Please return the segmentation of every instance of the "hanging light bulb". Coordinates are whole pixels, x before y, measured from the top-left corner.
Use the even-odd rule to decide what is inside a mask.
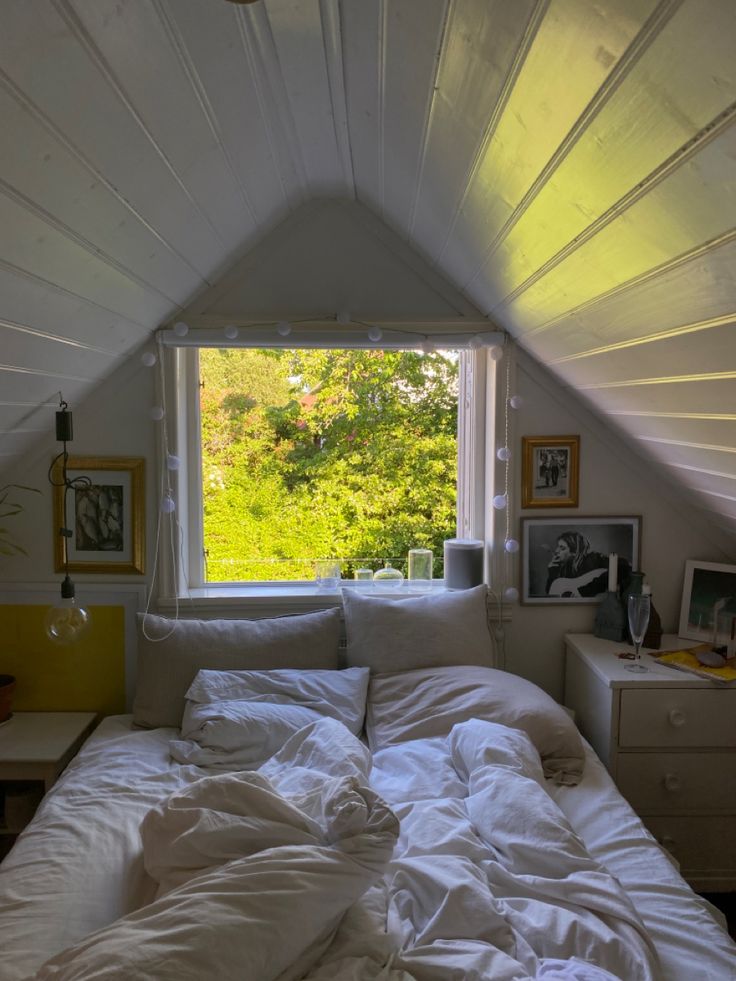
[[[146,367],[151,367],[155,365],[157,360],[156,356],[153,352],[149,351],[145,351],[141,356],[141,360],[142,364]]]
[[[519,599],[519,590],[515,587],[511,586],[505,588],[503,595],[504,599],[509,602],[513,602]]]
[[[168,491],[163,497],[161,501],[161,511],[166,514],[174,513],[176,507],[174,499],[170,491]]]
[[[425,338],[421,343],[420,348],[422,352],[426,354],[432,354],[435,350],[435,345],[429,338]]]
[[[509,406],[513,409],[518,410],[523,404],[523,398],[518,395],[513,395],[508,399]]]
[[[492,360],[496,362],[500,361],[503,356],[503,350],[499,345],[494,345],[489,348],[489,354]]]
[[[480,349],[483,345],[483,337],[479,334],[475,334],[469,339],[468,346],[472,349]]]
[[[285,321],[279,321],[276,325],[276,331],[279,335],[284,337],[288,336],[291,332],[292,328],[290,324]]]
[[[339,325],[346,326],[351,323],[351,316],[349,311],[343,309],[337,313],[336,318]]]
[[[380,341],[383,336],[383,332],[380,327],[376,326],[371,326],[368,331],[368,338],[373,342]]]
[[[189,327],[184,321],[179,321],[174,324],[173,329],[175,335],[179,337],[183,337],[187,335],[189,331]]]
[[[169,471],[177,471],[180,467],[181,462],[179,457],[173,454],[168,454],[166,460],[166,466]]]
[[[506,508],[507,504],[506,494],[500,494],[494,496],[492,500],[493,507],[497,510],[502,510]]]
[[[58,530],[63,540],[63,557],[65,577],[61,584],[60,600],[49,608],[45,617],[45,630],[50,639],[58,644],[69,644],[77,640],[89,626],[90,615],[86,608],[77,603],[75,595],[75,586],[69,575],[68,542],[73,533],[69,528],[63,527]],[[53,486],[63,488],[62,514],[67,521],[67,495],[69,490],[83,490],[91,486],[91,479],[85,475],[70,479],[67,470],[68,453],[66,444],[73,439],[73,417],[60,392],[60,410],[56,412],[55,428],[57,440],[63,443],[63,450],[55,459],[49,469],[49,481]],[[60,479],[57,478],[57,464],[60,465]]]
[[[223,329],[223,333],[226,339],[230,340],[234,340],[238,338],[239,334],[239,330],[237,326],[233,325],[228,325]]]
[[[498,459],[505,462],[511,459],[511,452],[508,447],[505,446],[498,449],[496,454]]]
[[[87,629],[90,623],[90,615],[86,608],[77,603],[75,595],[75,586],[67,573],[61,585],[61,599],[46,612],[45,623],[46,633],[51,640],[59,644],[67,644],[75,642]]]
[[[151,419],[155,421],[161,421],[164,417],[164,409],[160,406],[155,406],[150,409],[149,414]]]
[[[506,552],[512,554],[518,552],[519,548],[519,542],[511,537],[510,539],[506,540],[504,548]]]

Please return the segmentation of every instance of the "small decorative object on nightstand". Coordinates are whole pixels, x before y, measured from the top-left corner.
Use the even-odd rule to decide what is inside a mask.
[[[625,635],[625,626],[624,613],[617,592],[607,591],[604,595],[597,609],[594,627],[594,635],[601,638],[621,642]]]

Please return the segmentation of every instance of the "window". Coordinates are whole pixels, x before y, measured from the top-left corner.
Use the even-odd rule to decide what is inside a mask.
[[[340,557],[343,578],[353,580],[356,568],[378,569],[387,561],[404,572],[410,547],[431,548],[435,558],[435,577],[442,577],[442,542],[456,533],[458,352],[369,349],[250,349],[213,348],[199,350],[199,394],[204,582],[312,581],[317,558]]]
[[[442,541],[455,535],[491,540],[493,514],[484,504],[493,494],[494,465],[495,365],[486,347],[419,353],[415,350],[335,348],[331,345],[294,348],[206,343],[203,329],[182,340],[166,330],[162,356],[167,425],[163,435],[163,455],[177,454],[181,462],[168,476],[176,502],[178,548],[162,534],[158,588],[161,601],[174,597],[249,596],[258,584],[272,583],[280,595],[301,595],[314,578],[314,559],[328,557],[344,559],[343,577],[347,579],[358,565],[375,568],[385,559],[403,565],[410,547],[427,546],[436,554],[435,576],[441,575]]]

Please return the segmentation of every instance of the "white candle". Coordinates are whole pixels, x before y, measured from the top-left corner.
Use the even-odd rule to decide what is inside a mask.
[[[612,592],[616,592],[617,588],[618,557],[616,553],[609,553],[609,560],[608,590]]]

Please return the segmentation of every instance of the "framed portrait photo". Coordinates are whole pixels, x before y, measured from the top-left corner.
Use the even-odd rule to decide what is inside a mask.
[[[539,605],[596,603],[609,587],[609,558],[611,553],[616,553],[615,573],[618,587],[631,572],[639,569],[641,529],[641,516],[575,516],[566,521],[556,517],[522,518],[522,580],[521,603]]]
[[[578,507],[579,498],[579,459],[580,439],[578,435],[562,436],[522,436],[522,508]]]
[[[715,646],[723,644],[727,646],[736,638],[736,565],[686,560],[678,633],[680,637],[701,641],[713,642]]]
[[[68,457],[66,470],[69,481],[77,481],[76,485],[64,490],[61,461],[56,461],[52,474],[54,485],[54,554],[56,572],[64,571],[67,559],[69,572],[86,573],[142,574],[145,570],[145,524],[144,515],[145,493],[144,478],[145,462],[143,458],[117,457]],[[61,536],[62,527],[72,532],[70,537]]]

